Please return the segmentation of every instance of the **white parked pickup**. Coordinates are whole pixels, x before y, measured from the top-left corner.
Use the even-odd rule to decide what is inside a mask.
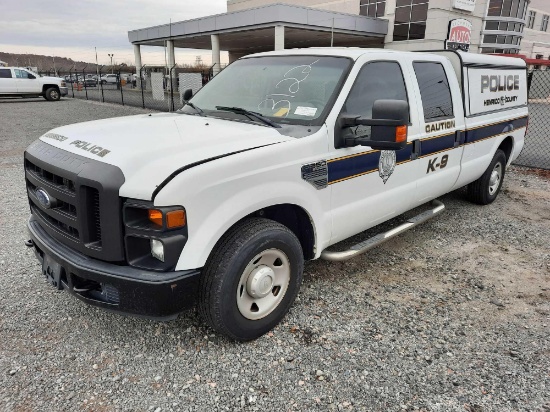
[[[11,67],[0,67],[0,97],[36,97],[41,96],[50,101],[55,101],[59,100],[61,96],[66,96],[68,93],[65,80],[57,77],[43,77],[25,68]]]
[[[110,310],[167,319],[196,303],[204,320],[215,330],[237,340],[255,339],[270,330],[284,317],[298,293],[305,261],[320,258],[337,262],[357,256],[445,210],[438,197],[466,185],[469,199],[481,205],[491,205],[500,191],[507,167],[522,151],[528,119],[526,69],[524,60],[448,51],[423,53],[353,48],[286,49],[247,56],[232,63],[194,96],[184,92],[187,103],[180,112],[142,115],[63,126],[45,134],[25,151],[25,171],[31,213],[27,245],[34,248],[48,282],[88,303]],[[338,250],[337,243],[416,207],[423,210],[400,226],[344,250]]]

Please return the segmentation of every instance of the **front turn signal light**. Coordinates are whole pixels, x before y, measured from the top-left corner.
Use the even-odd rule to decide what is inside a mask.
[[[407,125],[401,125],[403,126],[398,126],[396,127],[395,138],[395,142],[398,143],[406,142],[407,140]]]
[[[148,217],[151,222],[162,227],[163,225],[163,216],[161,211],[159,210],[153,209],[149,209],[148,212]]]
[[[170,211],[166,213],[166,224],[167,228],[176,228],[185,226],[186,222],[186,218],[185,211],[183,210],[176,210],[174,211]]]

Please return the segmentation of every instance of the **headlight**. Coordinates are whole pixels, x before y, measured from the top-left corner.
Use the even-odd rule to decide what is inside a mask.
[[[155,207],[152,202],[128,199],[123,205],[123,218],[125,229],[125,245],[127,261],[132,266],[153,270],[169,271],[175,268],[188,236],[186,211],[181,206]]]
[[[66,87],[66,82],[64,81],[61,82],[61,87]]]
[[[151,255],[162,262],[164,262],[164,247],[163,243],[159,240],[155,239],[151,239],[150,241],[151,249]]]

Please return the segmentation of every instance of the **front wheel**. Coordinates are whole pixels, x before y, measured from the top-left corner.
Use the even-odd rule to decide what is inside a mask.
[[[468,197],[472,202],[482,205],[486,205],[492,203],[498,195],[502,186],[504,178],[506,165],[506,155],[502,150],[498,149],[495,154],[488,168],[480,178],[469,184],[467,189]]]
[[[59,101],[61,96],[59,91],[57,88],[51,87],[46,90],[45,95],[46,100],[51,101]]]
[[[298,239],[287,227],[269,219],[259,218],[251,218],[238,223],[219,241],[207,263],[201,277],[198,304],[201,316],[214,330],[235,340],[244,341],[255,339],[263,335],[277,325],[285,315],[294,301],[301,283],[304,263],[302,248]]]

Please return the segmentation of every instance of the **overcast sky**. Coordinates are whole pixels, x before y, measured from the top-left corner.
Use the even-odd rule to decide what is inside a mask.
[[[94,47],[97,47],[99,64],[109,64],[108,53],[114,53],[114,61],[119,62],[134,63],[133,49],[128,40],[127,31],[135,29],[173,22],[226,12],[226,0],[40,0],[1,0],[0,25],[0,52],[29,53],[61,56],[83,61],[95,62]],[[142,47],[143,64],[165,64],[164,49],[159,47]],[[195,51],[176,51],[176,63],[193,63],[196,56],[202,53]],[[206,63],[210,61],[210,54],[202,54]]]

